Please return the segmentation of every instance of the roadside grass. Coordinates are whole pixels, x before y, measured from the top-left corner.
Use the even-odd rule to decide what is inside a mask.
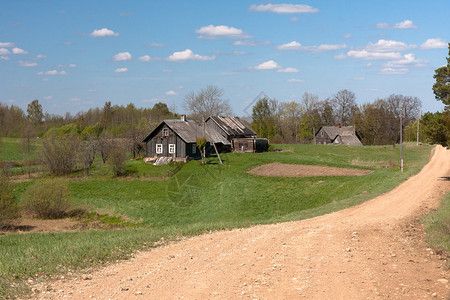
[[[418,146],[407,144],[404,150],[405,170],[402,174],[397,166],[391,164],[387,167],[366,167],[353,164],[355,160],[359,162],[379,162],[382,166],[386,162],[399,161],[399,149],[391,146],[356,147],[318,145],[275,145],[289,152],[250,153],[244,154],[234,153],[222,154],[223,165],[219,164],[217,157],[207,158],[207,164],[202,167],[198,161],[191,161],[183,165],[161,166],[144,165],[139,159],[129,162],[127,167],[139,175],[129,179],[95,176],[84,179],[71,180],[70,187],[73,196],[72,201],[76,206],[85,207],[91,212],[112,217],[118,217],[138,227],[116,230],[95,230],[72,233],[42,234],[17,234],[0,236],[0,294],[0,298],[14,296],[20,291],[26,293],[27,280],[40,280],[44,277],[78,271],[104,263],[127,258],[135,251],[151,247],[162,238],[169,240],[184,236],[195,235],[210,231],[309,218],[361,203],[393,188],[413,174],[417,173],[428,160],[431,146]],[[366,176],[285,178],[259,176],[246,173],[249,168],[270,162],[346,167],[369,168],[375,172]],[[18,200],[30,183],[24,182],[13,185]],[[151,178],[158,175],[157,181]]]
[[[423,217],[422,221],[425,225],[426,237],[427,242],[434,248],[437,253],[445,254],[450,257],[450,193],[447,193],[445,197],[444,197],[440,206],[437,210],[427,216]]]

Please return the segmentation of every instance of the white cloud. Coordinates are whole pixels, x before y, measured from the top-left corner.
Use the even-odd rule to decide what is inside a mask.
[[[12,53],[15,54],[28,54],[28,52],[20,48],[16,47],[15,46],[12,50]]]
[[[21,60],[18,62],[20,66],[27,67],[34,67],[38,65],[36,62],[22,61]]]
[[[267,45],[271,44],[270,41],[265,41],[261,42],[255,41],[236,41],[232,43],[234,44],[232,45],[237,46],[256,46]]]
[[[113,56],[113,60],[116,61],[124,61],[131,60],[132,56],[129,52],[121,52],[123,53],[119,53]]]
[[[152,42],[152,43],[145,44],[145,46],[152,47],[163,47],[167,46],[165,44]]]
[[[426,66],[428,62],[427,60],[421,59],[417,59],[414,54],[410,53],[404,55],[403,58],[397,60],[386,62],[388,63],[383,64],[384,67],[391,68],[399,68],[407,66],[422,67]]]
[[[67,65],[60,64],[56,67],[61,68],[74,68],[78,65],[75,64],[71,64]]]
[[[198,38],[203,39],[207,39],[228,38],[239,39],[244,38],[242,39],[250,38],[251,36],[245,33],[240,29],[223,25],[216,26],[212,25],[208,25],[208,26],[201,27],[200,29],[196,30],[197,35],[198,33]]]
[[[186,49],[186,50],[179,52],[175,52],[166,59],[169,61],[177,61],[196,60],[203,60],[201,61],[213,60],[217,57],[213,56],[203,56],[196,54],[193,53],[191,49]]]
[[[320,10],[307,5],[295,4],[267,4],[265,5],[251,5],[249,8],[250,11],[265,12],[272,12],[280,14],[286,14],[309,13],[316,13]]]
[[[380,60],[399,59],[402,55],[398,52],[372,52],[364,49],[362,50],[352,50],[348,51],[347,56],[348,57],[353,58],[357,58],[367,60]]]
[[[287,81],[290,83],[298,83],[305,82],[303,80],[299,79],[288,79]]]
[[[280,45],[275,47],[275,49],[282,50],[299,50],[311,52],[315,53],[328,51],[332,51],[347,48],[346,44],[338,44],[336,45],[324,44],[317,46],[302,46],[299,42],[295,41],[286,44]]]
[[[65,71],[59,71],[59,72],[56,70],[48,70],[50,71],[42,72],[38,72],[37,75],[49,75],[53,76],[54,75],[65,75],[68,73]]]
[[[300,50],[302,47],[302,45],[296,41],[292,41],[292,42],[285,44],[274,47],[279,50]]]
[[[286,67],[288,68],[285,68],[277,70],[277,72],[288,73],[295,73],[299,72],[299,70],[295,68],[290,67]]]
[[[5,56],[0,56],[0,60],[2,60],[9,61],[11,59],[9,57]]]
[[[383,68],[379,73],[379,74],[384,75],[403,75],[408,73],[409,71],[409,69],[405,68],[397,68],[399,69],[391,68]]]
[[[138,60],[145,62],[149,62],[151,59],[152,58],[148,55],[146,55],[139,57]]]
[[[254,68],[254,69],[259,70],[271,70],[280,68],[278,64],[274,61],[273,60],[269,60],[269,61],[264,62],[259,65],[255,67]]]
[[[113,71],[117,73],[127,72],[128,70],[128,68],[118,68]]]
[[[417,29],[418,27],[417,25],[412,22],[414,21],[408,20],[404,20],[404,21],[391,25],[388,23],[382,22],[384,23],[378,23],[374,26],[377,28],[382,29]]]
[[[179,94],[172,90],[169,91],[168,91],[164,94],[169,95],[177,95]]]
[[[6,42],[0,42],[0,47],[4,47],[9,48],[15,47],[15,44],[14,43]]]
[[[405,43],[397,41],[380,39],[375,43],[373,43],[369,42],[365,49],[369,51],[378,52],[387,52],[400,51],[404,51],[410,49],[417,48],[417,45],[412,44],[408,45]]]
[[[419,27],[417,25],[413,23],[414,22],[410,20],[406,20],[399,23],[397,23],[392,27],[399,29],[415,29]]]
[[[348,39],[352,37],[352,34],[350,33],[346,33],[348,34],[344,34],[343,37],[344,38]]]
[[[427,39],[422,45],[421,43],[420,49],[430,49],[447,48],[448,46],[447,44],[443,39],[439,38],[430,38],[432,39]]]
[[[105,28],[101,28],[103,29],[97,29],[93,31],[90,35],[92,37],[98,37],[115,36],[119,36],[119,33],[117,33],[112,30]]]
[[[39,54],[34,58],[37,59],[44,59],[48,57],[45,55]]]
[[[68,101],[75,102],[79,102],[83,99],[81,99],[77,97],[73,98],[72,98]]]
[[[4,48],[0,48],[0,55],[7,55],[11,54],[11,53],[8,49]]]
[[[49,95],[48,96],[44,96],[44,99],[49,100],[53,99],[53,96]]]
[[[171,73],[172,71],[173,70],[165,69],[161,71],[164,73]]]

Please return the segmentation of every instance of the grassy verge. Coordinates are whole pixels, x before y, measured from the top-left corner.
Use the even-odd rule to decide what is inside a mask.
[[[427,242],[434,248],[437,253],[440,253],[450,255],[450,193],[448,193],[443,199],[441,204],[439,208],[434,212],[424,217],[423,220],[425,227],[427,237],[426,238]]]
[[[172,239],[179,236],[194,235],[209,231],[309,218],[360,203],[393,188],[413,174],[417,173],[428,160],[430,146],[405,145],[404,153],[405,163],[405,172],[401,174],[397,165],[400,150],[391,146],[381,147],[347,147],[320,145],[276,145],[288,151],[253,154],[221,154],[224,165],[219,164],[216,157],[208,158],[206,166],[201,166],[198,161],[191,161],[181,166],[154,166],[144,165],[139,161],[130,162],[128,167],[142,174],[164,175],[168,179],[144,180],[139,176],[125,180],[95,175],[91,178],[72,180],[70,185],[74,203],[102,215],[120,218],[140,227],[108,231],[89,231],[73,233],[8,235],[0,237],[0,298],[14,295],[21,290],[26,290],[26,282],[47,276],[80,270],[107,262],[129,257],[133,251],[151,246],[162,237]],[[257,176],[246,173],[249,168],[271,162],[362,168],[369,168],[375,172],[367,176],[286,178]],[[15,184],[15,194],[18,199],[30,183],[25,182]]]

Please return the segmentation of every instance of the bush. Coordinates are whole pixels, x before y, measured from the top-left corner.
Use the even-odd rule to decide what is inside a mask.
[[[17,219],[20,215],[19,208],[13,196],[11,187],[7,179],[4,175],[0,174],[0,227],[7,225],[13,220]]]
[[[119,176],[123,174],[124,172],[124,168],[126,160],[127,160],[126,151],[123,146],[118,146],[110,150],[108,161],[108,162],[111,166],[113,170],[115,176]]]
[[[35,217],[46,219],[55,219],[65,217],[68,213],[72,206],[70,202],[71,195],[67,183],[61,180],[49,180],[47,181],[41,181],[37,182],[28,188],[25,192],[22,199],[26,212]]]
[[[77,135],[65,135],[67,136],[55,137],[53,136],[45,139],[43,142],[43,147],[41,153],[42,161],[53,175],[66,175],[71,173],[75,166],[80,139]]]

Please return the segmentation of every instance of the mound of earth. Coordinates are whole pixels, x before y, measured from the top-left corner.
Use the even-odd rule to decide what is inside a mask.
[[[248,173],[256,175],[267,176],[294,177],[307,177],[330,176],[362,176],[367,175],[372,173],[374,171],[368,170],[357,169],[351,168],[343,168],[323,166],[311,165],[281,164],[283,163],[272,163],[268,164],[262,165],[256,167],[249,170]]]

